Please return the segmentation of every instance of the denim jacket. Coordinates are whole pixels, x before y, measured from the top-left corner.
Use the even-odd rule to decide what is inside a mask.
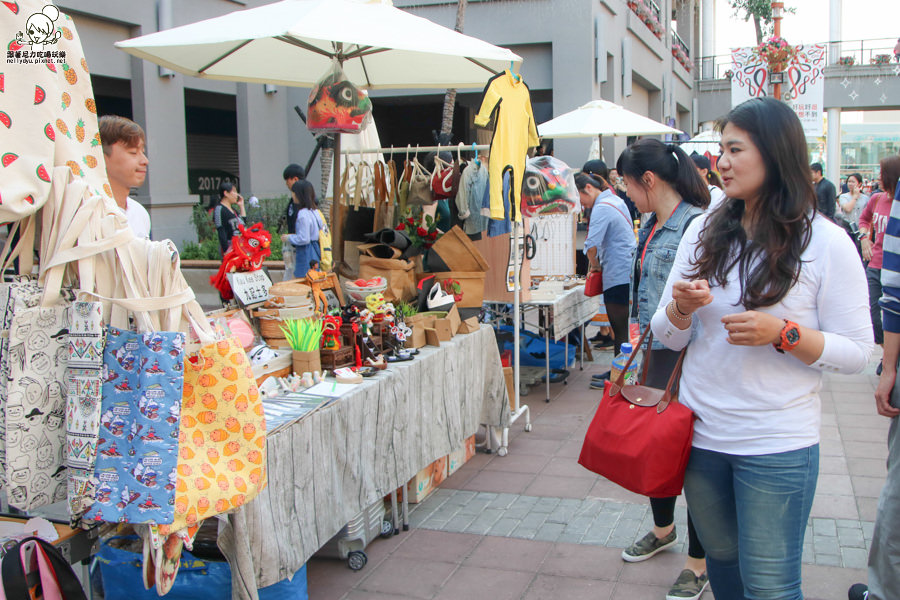
[[[702,213],[703,209],[682,201],[666,222],[657,229],[644,253],[644,245],[656,221],[656,214],[652,215],[645,225],[638,231],[638,242],[632,264],[630,312],[633,321],[637,318],[642,332],[648,327],[651,319],[656,311],[676,255],[679,243],[689,223],[698,215]],[[666,348],[655,339],[653,345],[654,350]],[[644,264],[642,270],[640,264],[642,253],[644,257]]]

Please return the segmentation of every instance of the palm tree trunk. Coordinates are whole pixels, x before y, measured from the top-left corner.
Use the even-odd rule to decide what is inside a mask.
[[[445,94],[442,116],[441,129],[441,134],[450,134],[452,130],[453,120],[457,90],[455,89],[448,89]],[[467,5],[467,0],[458,0],[457,14],[456,17],[455,31],[462,33],[464,27],[465,13]]]

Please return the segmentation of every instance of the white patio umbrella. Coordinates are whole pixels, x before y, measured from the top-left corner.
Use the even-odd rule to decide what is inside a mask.
[[[457,32],[393,7],[391,0],[285,0],[275,3],[241,11],[115,43],[125,52],[187,75],[203,78],[243,82],[311,87],[326,74],[334,59],[340,62],[348,79],[358,86],[369,89],[406,88],[480,88],[492,76],[522,59],[511,51]],[[336,262],[342,261],[340,225],[337,221],[337,202],[333,200],[331,221]],[[335,136],[333,189],[338,191],[340,178],[340,136]]]
[[[719,144],[721,137],[719,133],[713,130],[708,130],[700,133],[696,136],[681,144],[681,148],[689,155],[695,152],[702,155],[709,153],[716,156],[719,152]]]
[[[591,137],[607,135],[619,136],[646,135],[681,134],[681,131],[628,110],[621,106],[605,100],[594,100],[574,110],[559,116],[538,126],[538,136],[550,138],[568,138]]]
[[[211,79],[310,87],[324,75],[334,57],[341,61],[346,75],[356,85],[370,89],[405,88],[480,88],[490,76],[522,59],[509,50],[457,32],[393,7],[388,0],[285,0],[118,42],[116,46],[128,53],[187,75]]]

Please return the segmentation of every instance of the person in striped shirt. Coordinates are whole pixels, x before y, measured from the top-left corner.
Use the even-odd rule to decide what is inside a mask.
[[[868,589],[863,584],[855,584],[849,591],[849,600],[887,600],[900,598],[900,571],[896,567],[900,560],[900,448],[900,388],[896,388],[897,367],[900,356],[900,201],[900,186],[897,186],[883,240],[883,256],[881,272],[882,296],[880,301],[884,336],[883,368],[875,394],[877,413],[891,419],[888,437],[888,448],[887,477],[879,499],[873,538],[868,561]]]

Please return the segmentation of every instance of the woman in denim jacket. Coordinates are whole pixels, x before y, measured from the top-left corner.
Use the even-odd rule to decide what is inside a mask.
[[[641,139],[625,150],[618,160],[617,169],[624,176],[630,198],[642,213],[653,213],[639,233],[637,249],[634,255],[631,280],[631,316],[637,320],[642,331],[648,327],[658,305],[675,258],[680,240],[689,223],[707,207],[710,201],[709,189],[697,172],[692,161],[679,147],[652,139]],[[622,552],[623,559],[629,562],[642,561],[675,544],[677,539],[674,523],[675,497],[650,499],[655,528]],[[705,554],[688,515],[689,556],[683,570],[667,595],[668,600],[694,599],[699,598],[708,582],[705,565]],[[658,388],[665,387],[680,353],[667,349],[654,339],[652,346],[646,385]]]

